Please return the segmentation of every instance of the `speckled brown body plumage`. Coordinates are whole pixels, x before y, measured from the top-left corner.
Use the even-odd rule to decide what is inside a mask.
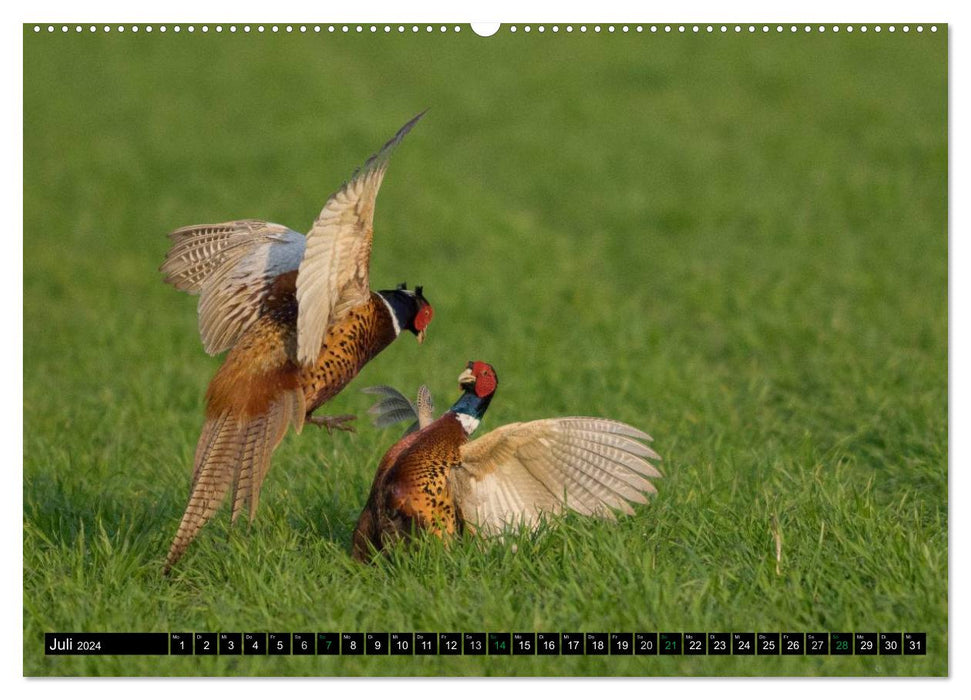
[[[272,397],[281,391],[302,389],[306,418],[324,403],[335,396],[359,373],[363,366],[391,343],[396,337],[391,314],[378,294],[372,293],[367,302],[351,309],[327,330],[316,362],[312,365],[300,365],[296,359],[297,327],[297,307],[294,282],[297,276],[295,272],[279,276],[265,302],[263,314],[241,338],[211,382],[207,395],[207,418],[231,408],[239,415],[247,417],[265,412]]]
[[[313,410],[334,396],[375,356],[396,338],[391,317],[385,305],[375,293],[368,304],[351,310],[341,323],[335,324],[326,334],[323,347],[315,365],[302,368],[300,382],[304,389],[308,412]]]
[[[463,531],[463,520],[449,483],[449,472],[461,463],[460,448],[469,438],[453,413],[447,413],[442,417],[400,441],[381,460],[367,503],[359,519],[353,537],[352,556],[359,561],[369,561],[374,550],[381,550],[392,541],[410,536],[415,529],[426,529],[440,536],[458,534]]]

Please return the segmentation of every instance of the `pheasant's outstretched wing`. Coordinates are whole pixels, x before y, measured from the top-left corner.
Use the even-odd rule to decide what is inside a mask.
[[[417,403],[413,403],[397,390],[389,386],[382,385],[364,388],[362,392],[382,396],[368,411],[373,417],[372,422],[378,428],[388,427],[397,423],[412,421],[403,435],[407,435],[430,424],[434,419],[434,404],[428,389],[424,384],[419,388]]]
[[[246,329],[258,316],[273,279],[279,275],[297,269],[303,256],[306,240],[303,235],[282,225],[256,220],[241,220],[215,224],[202,224],[181,228],[169,234],[172,245],[160,269],[165,275],[165,281],[183,291],[200,295],[198,308],[200,335],[206,352],[214,355],[231,348]]]
[[[587,515],[612,518],[614,509],[631,514],[630,502],[646,503],[645,494],[657,492],[649,480],[662,474],[648,459],[659,460],[659,456],[644,443],[651,441],[650,436],[624,423],[600,418],[567,417],[506,425],[461,447],[462,464],[451,473],[452,489],[465,521],[484,534],[497,533],[507,526],[521,524],[534,528],[543,514],[560,512],[565,508]]]
[[[300,265],[296,285],[298,308],[298,332],[297,355],[301,363],[308,364],[316,360],[327,327],[347,309],[367,301],[370,294],[369,281],[369,265],[373,233],[373,221],[375,201],[393,150],[420,118],[420,113],[399,130],[396,135],[337,191],[329,198],[308,234],[306,252]]]

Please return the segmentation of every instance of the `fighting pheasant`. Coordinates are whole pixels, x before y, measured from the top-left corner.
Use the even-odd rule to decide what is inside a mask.
[[[316,409],[340,392],[371,359],[407,329],[422,342],[434,311],[418,287],[411,291],[402,284],[395,289],[372,292],[368,286],[375,200],[393,150],[422,115],[410,121],[344,185],[330,197],[306,236],[278,224],[252,220],[185,227],[170,234],[173,244],[161,268],[167,282],[181,290],[200,295],[198,307],[200,333],[205,350],[212,355],[230,350],[207,390],[205,420],[195,453],[193,477],[188,504],[163,567],[167,574],[232,488],[232,522],[247,507],[250,520],[255,516],[261,486],[269,468],[271,455],[291,424],[299,434],[305,422],[349,431],[350,416],[311,416]]]
[[[468,531],[485,535],[497,534],[510,525],[535,528],[543,516],[567,510],[612,519],[614,509],[629,514],[633,512],[629,502],[645,503],[645,494],[657,491],[648,479],[662,476],[648,460],[661,458],[644,443],[652,440],[647,434],[621,422],[600,418],[568,417],[509,424],[469,442],[497,390],[498,380],[494,368],[483,362],[470,362],[458,379],[463,394],[445,414],[433,421],[431,398],[423,386],[416,406],[389,386],[369,389],[385,397],[372,408],[377,426],[417,418],[417,425],[386,453],[380,463],[368,499],[353,535],[352,556],[364,562],[395,540],[406,538],[416,529],[425,529],[445,538]]]

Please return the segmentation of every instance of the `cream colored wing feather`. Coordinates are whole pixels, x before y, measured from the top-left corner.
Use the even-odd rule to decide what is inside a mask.
[[[416,404],[416,410],[419,427],[424,428],[435,420],[435,407],[433,399],[427,386],[422,384],[418,390]]]
[[[417,403],[413,403],[397,390],[389,386],[381,385],[364,388],[361,392],[378,395],[384,397],[371,406],[368,411],[373,417],[372,421],[375,427],[382,428],[402,422],[411,421],[410,425],[405,431],[404,436],[426,426],[434,421],[434,404],[429,391],[425,384],[419,387]]]
[[[534,528],[542,516],[570,509],[585,515],[612,518],[614,509],[629,514],[633,512],[629,503],[646,503],[645,494],[657,491],[648,479],[660,477],[661,473],[649,460],[660,460],[659,456],[645,444],[651,440],[650,436],[626,424],[601,418],[567,417],[507,425],[462,446],[462,465],[453,470],[451,477],[453,492],[466,522],[486,534],[499,532],[506,526],[522,524]]]
[[[206,352],[215,355],[232,347],[246,328],[258,317],[263,300],[273,279],[278,275],[297,269],[303,256],[306,240],[303,235],[282,225],[256,220],[242,220],[215,224],[195,225],[179,229],[169,234],[172,245],[160,269],[166,276],[164,280],[182,291],[200,295],[198,308],[200,333]]]
[[[395,136],[339,189],[328,200],[307,236],[307,247],[297,277],[298,322],[298,360],[306,365],[317,359],[327,327],[348,309],[367,300],[369,296],[369,264],[373,233],[373,221],[375,200],[388,165],[391,153],[422,115],[421,113],[400,129]]]

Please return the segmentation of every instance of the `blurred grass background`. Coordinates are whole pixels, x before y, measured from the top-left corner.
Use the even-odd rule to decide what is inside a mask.
[[[26,675],[615,675],[946,675],[947,669],[947,36],[938,34],[509,34],[483,39],[470,32],[368,34],[36,33],[24,28],[24,670]],[[195,301],[160,282],[167,232],[183,225],[256,216],[306,231],[328,195],[407,119],[427,107],[429,113],[396,153],[378,201],[371,279],[375,288],[422,283],[437,312],[424,347],[406,337],[382,353],[323,413],[358,413],[358,434],[289,436],[276,453],[255,524],[229,532],[226,512],[206,527],[170,581],[159,572],[185,503],[205,387],[221,360],[204,355],[197,335]],[[350,535],[378,461],[399,433],[369,427],[362,387],[387,382],[409,393],[426,381],[443,407],[451,403],[459,370],[472,357],[494,363],[502,383],[481,431],[514,421],[569,414],[603,415],[632,423],[653,434],[666,476],[653,503],[614,525],[571,518],[540,536],[514,538],[518,546],[426,543],[363,569],[347,558]],[[193,658],[44,658],[44,631],[927,631],[927,657]]]

